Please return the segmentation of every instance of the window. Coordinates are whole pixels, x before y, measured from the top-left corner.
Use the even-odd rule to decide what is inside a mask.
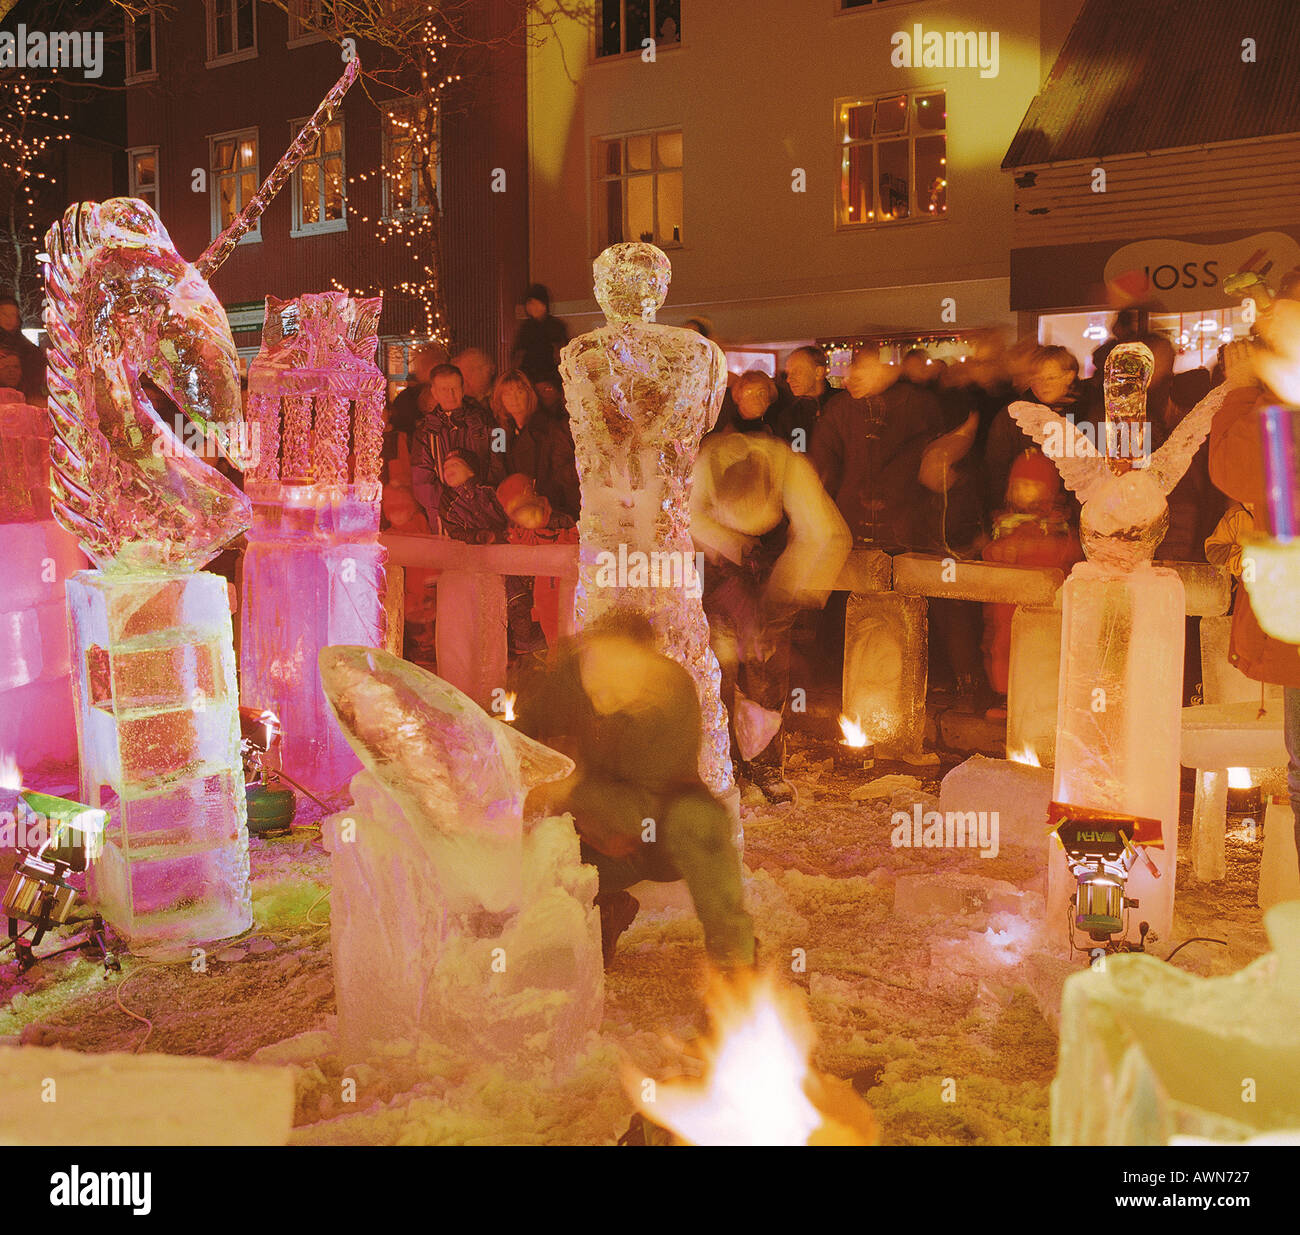
[[[143,15],[133,18],[128,16],[126,31],[126,77],[128,82],[157,79],[156,54],[156,34],[153,10],[148,10]]]
[[[256,37],[255,0],[206,0],[208,35],[208,64],[251,58],[256,55]]]
[[[258,165],[258,137],[256,128],[239,132],[217,135],[210,138],[211,166],[212,234],[214,238],[230,224],[256,193],[259,184]],[[257,224],[239,243],[260,241],[260,218]]]
[[[597,221],[597,252],[614,243],[642,240],[668,248],[682,243],[683,186],[682,178],[683,142],[681,131],[668,131],[597,140],[594,214]]]
[[[597,26],[595,53],[597,57],[614,56],[630,52],[641,53],[652,37],[657,47],[679,44],[681,31],[680,16],[681,0],[597,0]]]
[[[128,150],[129,170],[129,195],[143,200],[157,213],[159,212],[158,191],[158,147],[141,147]]]
[[[324,129],[293,174],[293,236],[346,229],[344,153],[342,117],[336,116]],[[291,125],[291,134],[296,135],[306,122],[305,118]]]
[[[385,114],[384,137],[384,218],[390,218],[427,211],[428,205],[428,188],[425,182],[425,167],[430,160],[434,160],[432,172],[435,189],[440,195],[440,179],[437,158],[437,136],[430,121],[428,108],[416,100],[407,100],[390,106]]]
[[[292,0],[288,46],[296,46],[330,37],[336,27],[334,7],[334,0]]]
[[[946,93],[932,92],[912,95],[902,94],[871,100],[845,100],[836,105],[841,161],[841,183],[837,215],[840,226],[877,224],[916,218],[932,218],[946,215]]]

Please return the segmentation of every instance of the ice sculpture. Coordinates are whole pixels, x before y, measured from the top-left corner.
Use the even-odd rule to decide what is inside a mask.
[[[53,511],[58,523],[76,535],[95,566],[67,583],[83,800],[112,810],[102,856],[89,871],[88,891],[134,950],[180,948],[237,934],[251,925],[245,790],[239,746],[238,701],[227,585],[220,577],[196,571],[250,524],[249,500],[182,440],[196,431],[238,468],[253,463],[256,447],[243,433],[238,361],[225,312],[205,280],[253,223],[310,147],[360,68],[355,59],[244,210],[193,266],[179,255],[154,211],[136,197],[77,203],[48,231],[46,277]],[[146,379],[175,403],[190,423],[169,426],[153,405]]]
[[[654,317],[665,298],[672,271],[666,254],[649,243],[623,243],[606,248],[594,262],[595,295],[608,323],[570,342],[561,353],[560,367],[573,430],[581,489],[579,578],[575,594],[575,625],[578,629],[615,610],[633,610],[653,624],[661,650],[688,669],[698,688],[703,720],[700,774],[714,794],[727,794],[734,788],[727,719],[720,695],[720,670],[709,643],[690,528],[690,479],[701,437],[715,422],[725,390],[726,366],[721,348],[694,331],[657,324]],[[621,576],[613,587],[607,581],[612,570]]]
[[[1062,633],[1054,795],[1057,801],[1161,819],[1164,847],[1151,851],[1158,878],[1140,861],[1129,876],[1129,894],[1141,903],[1130,916],[1125,937],[1135,941],[1144,920],[1160,938],[1171,933],[1178,833],[1180,727],[1185,595],[1178,573],[1151,565],[1151,559],[1169,524],[1166,497],[1185,472],[1228,391],[1223,385],[1210,392],[1180,423],[1160,450],[1147,458],[1137,447],[1144,439],[1145,399],[1154,361],[1145,345],[1120,343],[1107,358],[1104,380],[1108,451],[1101,455],[1074,425],[1042,406],[1020,402],[1009,409],[1021,428],[1033,436],[1083,502],[1080,537],[1088,560],[1075,566],[1062,592]],[[1049,865],[1048,924],[1064,923],[1073,886],[1063,857],[1054,842]]]
[[[74,205],[48,233],[46,277],[53,509],[57,522],[78,536],[97,569],[77,573],[66,584],[72,625],[73,679],[81,754],[81,800],[112,810],[103,855],[91,868],[88,887],[106,917],[135,949],[216,939],[241,932],[251,924],[247,840],[230,611],[226,582],[197,570],[249,524],[248,502],[238,489],[190,450],[156,410],[142,380],[162,390],[235,463],[244,461],[237,356],[221,304],[192,265],[180,258],[157,216],[138,198]]]
[[[381,298],[354,300],[337,291],[283,301],[268,296],[261,351],[250,367],[248,416],[257,430],[260,449],[256,464],[246,475],[245,491],[252,501],[252,521],[244,563],[244,614],[240,632],[241,697],[246,706],[274,711],[282,723],[281,765],[289,775],[320,795],[339,789],[359,766],[326,704],[316,666],[319,650],[331,644],[381,646],[385,638],[384,549],[378,544],[381,454],[386,385],[374,362]]]
[[[568,815],[524,823],[522,809],[529,788],[571,773],[572,761],[492,718],[449,683],[382,650],[333,646],[319,653],[323,691],[364,768],[352,781],[353,806],[328,821],[327,838],[333,857],[332,941],[340,1043],[344,1055],[359,1059],[383,1044],[438,1042],[470,1055],[562,1070],[600,1023],[604,1000],[596,869],[581,862],[577,834]]]
[[[70,763],[76,756],[76,738],[69,668],[65,580],[86,564],[75,539],[50,517],[50,424],[46,409],[26,405],[18,392],[0,388],[0,530],[6,559],[5,588],[0,597],[0,757],[7,754],[25,769],[45,762]]]
[[[1300,901],[1271,908],[1264,921],[1274,951],[1229,977],[1199,978],[1146,954],[1108,957],[1102,965],[1067,978],[1062,999],[1058,1069],[1052,1085],[1052,1144],[1164,1145],[1177,1135],[1241,1142],[1261,1133],[1300,1132]]]
[[[913,758],[921,753],[924,741],[928,643],[926,618],[927,600],[894,592],[849,594],[845,620],[845,648],[842,690],[844,714],[859,725],[880,754],[900,758]]]

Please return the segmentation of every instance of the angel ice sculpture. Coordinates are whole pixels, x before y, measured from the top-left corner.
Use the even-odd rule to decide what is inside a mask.
[[[1120,344],[1108,358],[1105,373],[1107,452],[1102,456],[1072,423],[1037,404],[1015,403],[1009,410],[1020,426],[1045,447],[1067,485],[1082,498],[1081,541],[1088,560],[1075,566],[1063,590],[1061,661],[1054,794],[1057,801],[1128,813],[1162,821],[1163,847],[1151,855],[1158,876],[1141,863],[1130,874],[1130,888],[1141,910],[1125,928],[1126,937],[1135,941],[1141,920],[1149,923],[1156,937],[1167,936],[1172,926],[1178,832],[1180,728],[1185,592],[1177,572],[1153,566],[1151,560],[1169,525],[1166,497],[1184,474],[1227,394],[1227,386],[1217,387],[1183,419],[1163,446],[1151,456],[1134,445],[1145,425],[1146,389],[1155,365],[1150,350],[1141,344]],[[1048,921],[1062,922],[1072,885],[1062,855],[1053,847],[1049,867]]]
[[[1116,345],[1107,360],[1104,379],[1107,450],[1103,455],[1073,422],[1036,403],[1016,402],[1008,409],[1021,428],[1035,439],[1060,471],[1064,484],[1078,495],[1083,505],[1080,523],[1081,542],[1087,559],[1122,572],[1149,561],[1169,528],[1167,497],[1184,475],[1228,392],[1226,384],[1215,388],[1183,418],[1160,449],[1151,454],[1135,443],[1148,440],[1145,419],[1146,389],[1155,366],[1151,351],[1142,343]]]
[[[664,300],[672,271],[667,256],[652,244],[626,243],[609,247],[594,261],[595,295],[608,323],[570,342],[562,352],[560,365],[573,428],[582,499],[579,574],[574,613],[579,628],[616,609],[636,610],[650,620],[662,649],[692,674],[700,697],[704,735],[700,765],[701,776],[715,794],[733,790],[727,719],[720,695],[720,669],[709,643],[690,528],[690,479],[701,437],[715,423],[725,390],[726,363],[719,347],[694,331],[657,324],[653,318]],[[665,568],[649,578],[650,586],[637,586],[630,569],[615,587],[605,583],[614,561],[632,561],[634,553],[640,562]]]
[[[246,808],[229,597],[225,580],[198,569],[250,525],[249,499],[186,444],[194,428],[237,468],[254,463],[256,445],[243,436],[238,361],[225,311],[205,280],[254,222],[301,159],[360,70],[354,59],[247,207],[193,265],[180,256],[153,210],[136,198],[74,204],[47,235],[45,326],[49,335],[52,513],[77,538],[97,569],[77,573],[67,584],[83,800],[111,809],[102,855],[91,867],[87,887],[106,917],[135,949],[168,950],[239,934],[251,924]],[[174,401],[190,424],[170,426],[158,412],[146,380]]]

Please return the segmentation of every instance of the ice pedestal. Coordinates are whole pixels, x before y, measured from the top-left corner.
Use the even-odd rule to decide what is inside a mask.
[[[69,667],[67,616],[64,588],[67,577],[86,564],[75,538],[50,518],[49,417],[45,408],[26,405],[15,392],[0,389],[0,535],[5,549],[0,596],[0,755],[10,755],[22,769],[46,762],[70,763],[77,754]]]
[[[1243,674],[1230,659],[1231,628],[1233,620],[1231,616],[1205,616],[1200,621],[1201,666],[1204,703],[1208,705],[1252,701],[1259,702],[1262,693],[1265,700],[1277,700],[1280,705],[1284,688],[1280,685],[1259,683]]]
[[[1142,920],[1164,939],[1172,929],[1178,834],[1180,732],[1184,627],[1184,589],[1177,573],[1145,563],[1120,574],[1088,561],[1075,566],[1063,589],[1062,648],[1054,794],[1057,801],[1158,819],[1162,826],[1164,848],[1146,847],[1160,874],[1156,879],[1139,859],[1129,876],[1127,892],[1141,903],[1129,916],[1128,938],[1136,941]],[[1058,843],[1050,842],[1048,924],[1063,922],[1075,886]]]
[[[1063,613],[1057,607],[1017,606],[1012,618],[1007,710],[1008,714],[1006,749],[1009,760],[1050,768],[1055,762]]]
[[[252,924],[245,798],[239,743],[238,704],[227,583],[216,575],[113,575],[83,570],[67,581],[73,655],[73,685],[81,758],[81,799],[110,811],[103,853],[88,874],[88,892],[108,920],[136,951],[186,946],[240,934]]]
[[[599,1026],[604,1001],[596,869],[581,863],[577,834],[568,816],[525,823],[521,814],[530,787],[569,774],[572,761],[498,722],[442,679],[378,650],[330,647],[320,654],[324,689],[365,769],[352,780],[353,806],[327,821],[326,838],[333,857],[332,937],[340,1045],[346,1057],[363,1058],[387,1047],[429,1040],[471,1057],[561,1072]]]
[[[343,787],[360,766],[333,717],[321,689],[317,659],[320,648],[334,644],[382,646],[386,636],[384,549],[378,543],[379,503],[359,497],[352,486],[302,486],[249,483],[254,512],[243,568],[244,619],[240,634],[241,695],[244,706],[274,710],[281,724],[280,764],[286,773],[323,797]]]
[[[440,573],[436,588],[437,618],[435,635],[437,664],[440,676],[460,689],[481,707],[491,709],[494,692],[505,687],[507,664],[507,606],[503,576],[499,574],[450,570]]]
[[[920,751],[924,739],[927,660],[926,600],[919,597],[886,592],[851,594],[847,601],[843,682],[843,710],[846,716],[859,723],[880,754],[912,754]]]
[[[1066,980],[1061,1013],[1058,1070],[1051,1087],[1053,1145],[1158,1145],[1180,1135],[1236,1142],[1264,1132],[1300,1131],[1300,901],[1270,909],[1264,920],[1274,950],[1230,977],[1199,978],[1146,954],[1117,955]]]
[[[1282,802],[1269,802],[1266,809],[1257,902],[1264,911],[1285,901],[1300,901],[1300,862],[1297,857],[1295,830],[1295,817],[1290,801]]]

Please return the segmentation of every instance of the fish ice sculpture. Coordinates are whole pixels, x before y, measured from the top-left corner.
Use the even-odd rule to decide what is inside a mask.
[[[1169,515],[1166,498],[1182,478],[1211,427],[1212,420],[1230,391],[1225,383],[1211,391],[1179,423],[1162,446],[1148,456],[1122,458],[1101,453],[1074,423],[1041,405],[1024,401],[1013,403],[1008,410],[1021,429],[1033,437],[1056,466],[1066,486],[1077,494],[1083,505],[1080,522],[1081,543],[1087,559],[1123,572],[1150,561],[1168,529]],[[1107,359],[1105,386],[1108,438],[1123,425],[1130,445],[1144,425],[1146,389],[1154,365],[1150,350],[1141,344],[1120,344]]]
[[[596,869],[582,863],[577,834],[567,815],[524,822],[523,805],[529,787],[570,773],[573,761],[489,717],[466,696],[434,675],[377,649],[335,645],[318,655],[323,688],[347,739],[365,766],[351,781],[353,804],[325,824],[326,842],[332,853],[333,908],[332,935],[340,1049],[349,1058],[365,1058],[377,1047],[430,1040],[480,1061],[487,1058],[561,1071],[599,1026],[604,1002]]]

